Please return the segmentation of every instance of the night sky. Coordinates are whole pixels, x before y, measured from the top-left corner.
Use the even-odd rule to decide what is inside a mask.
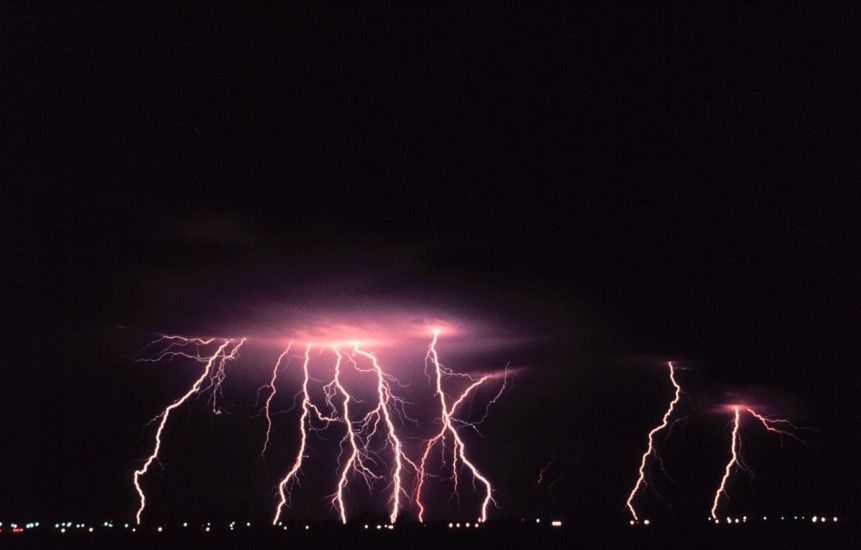
[[[195,336],[287,338],[310,310],[380,323],[379,309],[402,307],[482,327],[473,349],[440,341],[442,360],[453,369],[514,367],[511,384],[470,443],[476,461],[494,482],[500,507],[491,517],[554,516],[628,522],[624,505],[650,430],[672,397],[665,361],[682,366],[678,379],[688,394],[678,412],[689,419],[661,445],[669,479],[655,470],[654,484],[669,504],[647,491],[638,502],[652,517],[704,521],[728,451],[727,415],[714,409],[739,395],[807,427],[804,446],[746,423],[745,450],[758,479],[738,475],[730,512],[859,514],[856,340],[857,193],[848,184],[857,175],[855,85],[843,72],[859,51],[846,37],[857,15],[805,4],[774,7],[524,6],[512,9],[487,5],[288,10],[220,2],[196,9],[148,4],[4,9],[17,29],[3,33],[2,231],[3,367],[0,371],[0,519],[131,519],[137,506],[130,475],[152,448],[151,419],[183,392],[200,371],[197,365],[136,363],[139,350],[161,332]],[[263,424],[253,404],[279,350],[250,343],[223,390],[230,414],[212,416],[202,399],[182,409],[169,427],[164,472],[149,474],[153,519],[271,517],[274,487],[295,452],[294,412],[280,415],[274,456],[259,460]],[[293,518],[332,518],[322,482],[327,443],[321,442]],[[380,514],[383,506],[368,499],[354,515]],[[425,384],[419,347],[412,384]],[[546,482],[536,487],[539,470],[555,457]],[[469,497],[450,516],[473,514]],[[300,389],[285,377],[285,396]]]

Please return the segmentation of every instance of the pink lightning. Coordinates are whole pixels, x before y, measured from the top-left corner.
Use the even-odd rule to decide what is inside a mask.
[[[547,472],[550,468],[555,462],[557,458],[555,451],[549,461],[544,467],[539,470],[538,476],[535,487],[536,491],[540,485],[544,482],[544,477]]]
[[[272,377],[268,387],[270,388],[270,392],[265,402],[264,409],[267,425],[264,444],[260,454],[263,459],[264,457],[270,441],[270,435],[272,426],[271,413],[270,411],[271,403],[276,393],[276,389],[275,385],[279,368],[283,359],[289,352],[292,346],[292,341],[278,358],[272,372]]]
[[[233,359],[244,342],[244,338],[234,345],[229,354],[225,351],[234,340],[226,339],[220,345],[214,354],[208,357],[204,357],[200,355],[199,347],[212,343],[214,339],[187,338],[176,336],[162,336],[148,347],[162,341],[170,342],[166,348],[153,359],[144,359],[144,361],[158,361],[166,358],[183,357],[205,363],[204,371],[185,394],[170,405],[154,419],[161,418],[156,432],[154,449],[141,468],[134,472],[133,482],[140,499],[140,505],[136,515],[136,523],[140,524],[142,514],[146,505],[145,495],[140,485],[140,478],[145,475],[153,462],[158,460],[158,456],[162,443],[161,437],[171,412],[183,404],[194,395],[199,393],[204,382],[209,379],[207,389],[212,388],[213,393],[219,389],[224,377],[224,367],[227,361]],[[194,352],[185,351],[187,347],[194,347]],[[220,358],[218,363],[213,374],[213,364]],[[214,410],[218,413],[217,409],[213,401]]]
[[[486,520],[489,505],[495,502],[491,483],[469,458],[466,443],[458,430],[463,427],[476,428],[488,415],[490,406],[498,400],[506,388],[508,372],[478,376],[453,371],[440,364],[436,349],[439,333],[435,331],[426,355],[425,373],[436,382],[434,396],[438,400],[440,429],[430,440],[421,441],[421,462],[410,457],[400,431],[404,421],[419,423],[407,414],[408,403],[392,390],[400,383],[383,365],[375,353],[366,350],[358,341],[348,344],[343,340],[315,343],[305,340],[301,388],[295,399],[301,406],[298,447],[287,471],[277,484],[277,504],[274,511],[273,525],[277,525],[291,504],[293,488],[299,484],[311,442],[309,433],[327,430],[334,424],[344,427],[340,441],[334,491],[327,499],[343,524],[348,522],[347,490],[357,476],[372,494],[378,482],[386,482],[388,520],[394,524],[405,509],[416,507],[423,522],[425,511],[422,499],[428,477],[437,477],[427,471],[430,453],[436,448],[442,449],[444,466],[451,465],[454,488],[452,496],[457,496],[462,470],[469,469],[474,486],[482,486],[481,521]],[[140,481],[159,457],[164,430],[173,411],[193,397],[209,392],[209,403],[215,414],[220,414],[219,402],[227,362],[235,358],[246,339],[205,339],[163,335],[143,349],[162,344],[162,349],[153,357],[140,360],[153,362],[182,358],[201,363],[205,368],[189,390],[150,422],[158,422],[155,438],[155,448],[142,467],[134,473],[134,485],[141,500],[135,519],[140,523],[146,500]],[[265,435],[260,454],[264,459],[271,448],[273,425],[272,409],[280,377],[290,363],[292,340],[278,356],[265,384],[257,391],[268,390],[261,411],[265,418]],[[493,379],[503,379],[500,390],[488,403],[482,418],[477,421],[465,421],[456,416],[459,409],[483,386]],[[318,403],[312,396],[313,373],[319,368],[312,361],[313,351],[334,356],[321,385],[323,397]],[[373,380],[372,398],[364,394],[360,400],[343,380],[350,371]],[[467,384],[459,393],[448,395],[444,392],[445,381],[454,377]]]
[[[402,444],[396,433],[390,410],[393,403],[401,403],[393,397],[389,383],[379,364],[375,355],[361,350],[355,345],[354,352],[367,358],[371,361],[373,371],[377,377],[377,384],[378,404],[376,408],[366,415],[364,425],[368,426],[372,422],[374,426],[369,434],[368,439],[375,433],[380,419],[384,421],[386,430],[387,444],[391,446],[395,460],[395,467],[392,477],[392,488],[390,522],[394,523],[399,515],[400,507],[400,499],[402,491],[402,482],[401,475],[404,461],[409,464],[415,469],[419,468],[413,462],[406,457],[402,448]]]
[[[658,456],[654,448],[654,436],[659,432],[667,428],[669,424],[669,420],[682,393],[680,387],[675,378],[675,369],[672,362],[667,362],[670,380],[675,389],[674,397],[664,414],[661,423],[650,431],[648,435],[648,444],[647,449],[642,456],[639,468],[639,475],[634,487],[629,495],[626,504],[633,517],[633,522],[638,522],[639,518],[633,505],[633,499],[641,487],[647,484],[645,480],[645,469],[649,456]]]
[[[283,509],[288,503],[290,499],[290,486],[297,482],[298,474],[301,468],[307,444],[307,432],[310,425],[310,414],[312,409],[318,418],[328,422],[335,419],[323,416],[311,400],[308,388],[309,378],[309,367],[311,347],[310,343],[306,348],[303,364],[303,370],[304,376],[302,390],[302,414],[299,421],[301,442],[296,457],[292,466],[286,475],[278,485],[278,490],[280,498],[273,521],[273,525],[277,524]]]
[[[446,404],[446,396],[442,388],[443,374],[449,375],[453,373],[447,369],[440,363],[436,348],[439,332],[434,330],[433,339],[429,347],[427,357],[434,367],[435,381],[435,394],[439,400],[441,414],[439,431],[427,441],[418,469],[418,481],[415,493],[415,498],[419,511],[418,520],[423,522],[425,509],[421,500],[421,495],[425,480],[428,475],[426,469],[428,458],[432,449],[439,443],[445,450],[445,439],[447,433],[451,435],[454,443],[451,458],[452,477],[455,494],[459,483],[457,464],[458,458],[470,470],[474,479],[480,481],[485,489],[485,496],[481,505],[480,522],[486,521],[488,505],[495,502],[492,496],[493,488],[489,481],[468,458],[466,454],[466,446],[455,426],[456,422],[473,426],[475,425],[462,422],[453,417],[454,412],[470,393],[491,377],[483,376],[477,379],[464,375],[471,380],[470,384],[450,406]],[[502,387],[495,397],[489,402],[488,407],[498,399],[505,388],[505,377]]]
[[[795,434],[775,427],[775,424],[786,425],[794,429],[801,429],[787,420],[771,418],[760,414],[750,407],[738,404],[729,406],[733,412],[733,425],[731,445],[731,460],[726,464],[720,484],[715,494],[711,510],[711,515],[715,522],[719,521],[717,512],[721,495],[729,498],[726,490],[729,479],[735,465],[752,475],[752,470],[745,464],[740,451],[740,421],[742,409],[757,419],[768,431],[778,434],[782,437],[787,436],[791,437],[802,443],[806,443]]]
[[[344,355],[334,345],[333,349],[337,356],[335,368],[335,377],[333,382],[343,399],[342,404],[344,421],[347,433],[341,444],[343,454],[343,447],[345,443],[349,445],[350,452],[347,461],[342,468],[337,489],[331,500],[332,504],[337,507],[342,523],[347,524],[346,506],[343,493],[349,481],[349,475],[352,470],[361,475],[370,490],[372,480],[380,478],[365,463],[366,452],[360,448],[353,426],[349,406],[351,397],[342,384],[340,366]]]
[[[726,485],[732,471],[734,465],[739,464],[744,464],[740,462],[740,456],[738,451],[739,441],[740,409],[738,405],[734,405],[732,408],[734,412],[734,416],[731,445],[731,460],[726,464],[724,473],[719,486],[715,494],[711,510],[712,517],[717,522],[718,521],[717,511],[720,495],[723,494],[726,496]]]

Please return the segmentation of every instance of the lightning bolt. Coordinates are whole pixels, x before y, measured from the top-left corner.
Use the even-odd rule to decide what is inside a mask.
[[[324,416],[312,402],[308,387],[310,376],[309,371],[310,353],[312,345],[308,344],[305,351],[303,365],[303,372],[304,376],[301,394],[302,398],[302,413],[299,421],[300,433],[300,444],[293,465],[277,487],[280,498],[273,521],[273,525],[278,524],[283,508],[290,502],[290,488],[293,484],[298,482],[298,474],[301,468],[306,450],[309,429],[313,429],[310,417],[312,410],[318,419],[328,423],[336,419]]]
[[[377,385],[378,403],[377,407],[365,416],[364,426],[374,425],[368,436],[369,440],[376,431],[380,419],[384,420],[386,431],[386,438],[387,446],[391,446],[395,461],[395,467],[392,476],[392,493],[390,498],[391,510],[389,517],[392,524],[396,521],[401,507],[400,498],[403,491],[401,475],[403,469],[404,461],[415,469],[419,468],[404,453],[402,444],[396,433],[390,410],[392,403],[402,408],[403,402],[393,395],[387,378],[380,366],[375,355],[361,350],[355,345],[353,349],[356,354],[363,356],[370,360],[372,368],[377,378]]]
[[[331,498],[330,502],[338,509],[339,515],[343,524],[347,524],[346,506],[343,493],[349,481],[349,475],[351,471],[356,472],[361,476],[370,490],[372,486],[372,481],[381,478],[372,471],[365,463],[367,455],[365,448],[361,447],[353,426],[349,408],[351,397],[342,384],[340,365],[344,356],[337,347],[333,347],[337,359],[335,369],[335,377],[333,383],[342,397],[343,418],[348,433],[341,442],[341,451],[342,455],[345,444],[349,446],[349,455],[341,470],[336,492]]]
[[[674,397],[664,414],[661,423],[652,429],[648,434],[648,446],[641,458],[638,478],[626,502],[626,505],[632,516],[634,522],[639,522],[639,518],[633,505],[633,499],[641,487],[647,485],[645,478],[645,470],[649,456],[654,456],[660,460],[654,448],[654,438],[657,433],[667,428],[669,424],[669,419],[673,412],[676,405],[679,401],[682,393],[681,388],[675,378],[675,369],[672,362],[668,362],[669,376],[672,384],[675,389]]]
[[[453,441],[453,448],[451,454],[451,468],[455,494],[457,494],[459,479],[457,464],[458,460],[470,470],[474,480],[478,480],[484,487],[485,495],[480,508],[480,522],[487,520],[487,509],[490,503],[495,503],[493,496],[493,488],[490,482],[467,457],[465,444],[457,430],[455,424],[474,427],[476,423],[470,423],[456,419],[453,415],[469,394],[488,380],[491,377],[486,375],[476,379],[464,374],[454,373],[440,363],[436,348],[439,332],[435,331],[426,357],[433,366],[435,385],[435,396],[439,399],[440,411],[440,430],[426,442],[425,449],[418,466],[418,480],[415,492],[415,500],[419,509],[418,520],[424,521],[425,508],[421,500],[421,493],[427,477],[427,461],[432,450],[437,444],[441,444],[444,454],[446,435],[450,435]],[[469,378],[471,382],[449,406],[446,401],[446,395],[442,386],[443,376],[455,374]],[[495,397],[488,404],[488,408],[500,397],[505,388],[505,376],[502,387]]]
[[[726,490],[726,485],[732,471],[734,465],[739,464],[744,468],[743,463],[740,461],[739,448],[740,407],[735,404],[732,408],[734,412],[731,446],[731,459],[726,465],[720,484],[715,494],[711,510],[711,514],[715,521],[718,522],[717,510],[721,494],[728,497]]]
[[[140,360],[151,362],[178,357],[182,357],[206,364],[204,370],[200,376],[186,393],[163,410],[153,421],[160,419],[156,432],[154,448],[142,467],[134,472],[133,482],[140,500],[140,504],[135,517],[138,526],[141,522],[141,518],[146,505],[146,498],[139,481],[147,472],[154,461],[158,461],[158,456],[162,443],[162,435],[171,413],[195,395],[199,393],[205,381],[210,380],[204,391],[211,388],[214,392],[219,391],[224,378],[224,370],[226,363],[234,358],[245,340],[244,338],[236,342],[232,339],[225,339],[211,356],[206,357],[201,355],[200,347],[213,343],[215,339],[186,338],[179,336],[170,336],[164,335],[143,349],[148,348],[160,342],[168,342],[167,346],[153,358]],[[220,413],[212,400],[215,413]],[[234,345],[228,354],[227,349],[232,344]],[[187,351],[190,347],[194,351]]]
[[[744,462],[740,449],[741,444],[740,437],[740,421],[742,411],[747,412],[756,419],[770,432],[779,434],[781,438],[788,436],[802,443],[807,443],[794,433],[775,427],[779,425],[788,426],[796,430],[801,429],[785,419],[769,417],[758,413],[750,407],[741,405],[730,405],[733,412],[731,450],[731,457],[725,467],[723,476],[714,497],[711,510],[711,516],[715,522],[719,522],[717,513],[721,495],[729,499],[726,489],[731,474],[735,466],[753,476],[753,472]]]
[[[276,382],[279,368],[283,359],[289,352],[292,346],[292,341],[278,358],[272,372],[272,377],[270,382],[266,387],[270,388],[270,392],[265,402],[264,409],[267,426],[266,428],[264,444],[260,454],[261,458],[265,458],[265,454],[270,442],[270,436],[272,424],[270,409],[271,403],[276,393]]]

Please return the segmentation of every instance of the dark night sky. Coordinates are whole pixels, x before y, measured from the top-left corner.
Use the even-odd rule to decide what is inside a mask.
[[[629,6],[403,7],[272,11],[222,2],[199,9],[145,6],[4,8],[17,30],[3,31],[3,200],[3,368],[0,377],[0,518],[131,517],[136,506],[128,476],[152,444],[142,426],[183,389],[193,373],[134,364],[132,355],[157,331],[216,331],[247,303],[282,298],[324,281],[321,308],[353,293],[397,299],[403,289],[450,297],[436,301],[508,322],[541,341],[498,359],[529,366],[491,416],[478,447],[497,483],[504,515],[547,513],[626,520],[623,507],[647,433],[671,395],[661,361],[672,359],[692,368],[681,375],[691,394],[686,434],[668,441],[664,454],[676,480],[661,485],[679,517],[705,518],[725,454],[724,418],[710,418],[704,408],[735,388],[770,396],[787,414],[818,430],[805,449],[752,433],[749,442],[761,481],[740,480],[738,509],[858,514],[858,475],[845,476],[857,460],[854,287],[857,197],[848,184],[856,174],[857,116],[848,106],[858,90],[845,73],[860,51],[847,37],[859,14],[811,5],[658,8]],[[177,450],[163,484],[161,513],[267,515],[274,467],[255,463],[260,425],[243,412],[216,419],[193,407],[183,419],[189,454]],[[553,498],[529,484],[555,452]],[[208,509],[206,485],[223,476],[222,509]],[[253,405],[253,396],[237,386],[229,393],[238,410]],[[182,479],[192,456],[205,457],[209,466]],[[657,515],[669,513],[656,497],[642,500]]]

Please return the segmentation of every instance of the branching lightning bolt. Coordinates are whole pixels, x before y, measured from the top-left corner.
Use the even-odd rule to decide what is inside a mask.
[[[649,456],[653,456],[659,459],[654,447],[654,438],[657,433],[665,429],[669,426],[669,420],[673,412],[676,405],[679,401],[682,393],[681,388],[675,378],[675,369],[672,362],[668,362],[669,376],[671,382],[675,389],[674,397],[664,414],[661,423],[652,429],[648,435],[648,445],[646,450],[642,456],[639,468],[639,476],[632,490],[629,495],[626,503],[627,507],[631,513],[634,522],[638,522],[639,518],[633,505],[633,499],[641,487],[646,485],[645,476],[645,470]]]
[[[140,504],[135,517],[137,524],[141,524],[141,517],[146,505],[146,497],[140,485],[140,478],[145,475],[154,461],[158,461],[158,456],[162,443],[161,437],[172,411],[179,407],[193,396],[199,393],[205,381],[210,380],[205,389],[212,389],[214,393],[219,390],[224,378],[224,369],[226,362],[234,358],[246,339],[242,339],[237,342],[231,339],[224,340],[213,355],[206,357],[200,355],[200,347],[212,343],[215,339],[186,338],[177,336],[162,336],[147,348],[165,340],[169,344],[154,358],[141,361],[157,361],[168,358],[185,357],[205,364],[204,371],[185,394],[171,404],[152,421],[160,419],[156,432],[154,449],[141,468],[134,472],[133,481],[140,500]],[[219,412],[213,399],[214,412]],[[194,352],[186,351],[190,347],[194,347]],[[227,349],[232,344],[234,345],[228,354]],[[213,374],[213,365],[216,369]]]
[[[753,472],[745,463],[741,453],[740,428],[742,411],[746,411],[755,418],[770,432],[779,434],[782,438],[788,436],[802,443],[807,444],[795,434],[776,427],[776,425],[785,425],[797,430],[801,429],[785,419],[775,419],[760,414],[750,407],[742,405],[731,405],[733,412],[731,448],[731,456],[729,461],[726,465],[718,488],[715,493],[711,510],[711,516],[715,522],[719,521],[717,513],[721,495],[729,498],[726,488],[735,465],[752,476]]]
[[[301,468],[307,445],[308,429],[311,429],[309,418],[312,410],[319,419],[328,422],[335,420],[322,415],[319,410],[311,401],[308,386],[310,377],[309,368],[311,345],[306,346],[303,364],[303,371],[304,375],[302,389],[302,413],[299,420],[300,432],[300,445],[293,464],[288,472],[278,485],[278,491],[280,498],[273,521],[273,526],[279,521],[283,508],[287,505],[290,499],[290,488],[292,484],[298,482],[298,474]]]
[[[265,454],[270,442],[270,436],[272,425],[270,406],[276,393],[276,388],[275,384],[277,379],[278,371],[282,361],[289,352],[292,346],[292,341],[278,358],[272,372],[272,377],[268,386],[262,386],[270,388],[270,392],[265,402],[264,409],[266,422],[267,424],[264,444],[260,454],[261,458],[265,458]]]
[[[342,384],[340,367],[344,356],[337,347],[332,347],[337,356],[335,371],[335,377],[333,383],[343,398],[342,403],[344,421],[347,433],[341,443],[341,451],[343,455],[345,443],[349,447],[349,455],[346,462],[342,467],[336,492],[331,498],[331,503],[337,507],[341,521],[346,525],[347,519],[346,506],[344,498],[344,492],[349,481],[349,475],[351,471],[357,472],[362,478],[370,490],[373,480],[382,478],[377,475],[366,465],[367,448],[360,447],[350,414],[349,406],[351,397]]]
[[[457,459],[471,471],[474,480],[478,480],[484,486],[485,495],[480,508],[480,522],[487,520],[487,510],[490,503],[495,503],[493,496],[493,487],[489,481],[467,457],[465,444],[454,424],[473,426],[476,424],[457,420],[453,415],[460,405],[471,392],[488,380],[490,376],[483,376],[477,379],[465,375],[471,382],[463,392],[449,406],[446,402],[446,395],[442,387],[443,375],[454,374],[440,363],[436,347],[439,331],[435,331],[427,356],[434,369],[435,395],[439,399],[440,409],[440,430],[426,442],[424,453],[419,461],[417,486],[415,492],[415,499],[419,510],[418,519],[423,522],[425,509],[421,499],[422,490],[427,476],[427,462],[432,449],[439,443],[445,452],[446,433],[452,436],[453,442],[451,457],[452,478],[456,495],[459,482]],[[488,403],[488,407],[500,397],[505,388],[505,377],[499,393]]]
[[[399,514],[401,493],[403,492],[401,477],[404,461],[415,469],[419,468],[404,453],[402,444],[396,433],[395,426],[392,420],[390,409],[392,403],[403,405],[400,400],[393,396],[389,383],[377,360],[376,356],[371,353],[360,350],[357,345],[353,348],[355,353],[368,358],[371,362],[373,370],[377,377],[377,392],[379,401],[376,409],[366,415],[365,425],[372,421],[373,427],[369,435],[368,440],[376,431],[378,422],[381,418],[385,422],[387,445],[391,446],[395,461],[395,467],[392,477],[392,494],[390,498],[391,510],[389,517],[391,523],[395,522]]]

